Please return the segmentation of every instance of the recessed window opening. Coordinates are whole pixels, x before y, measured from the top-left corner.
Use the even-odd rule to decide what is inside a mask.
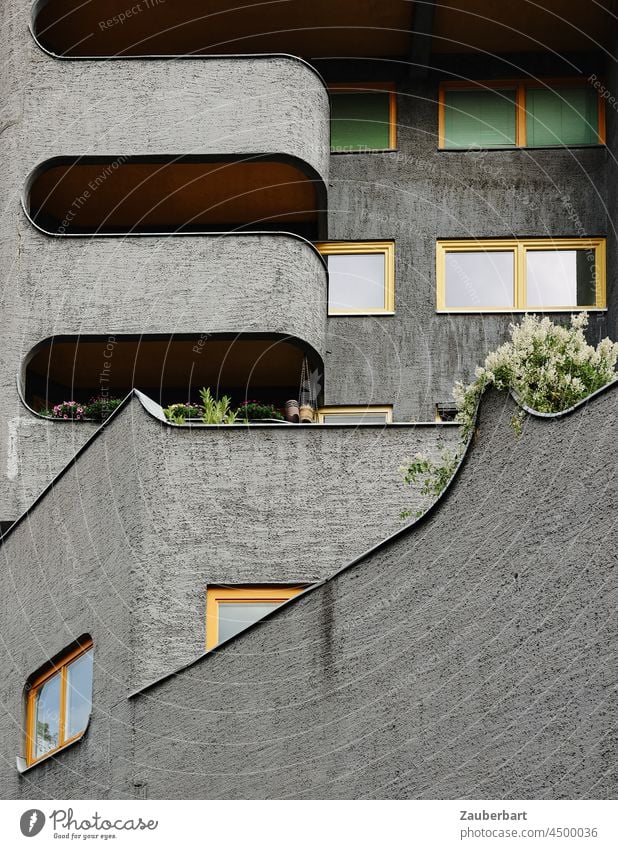
[[[392,314],[394,310],[395,267],[393,242],[326,242],[317,244],[317,248],[326,258],[329,271],[329,290],[328,307],[329,315],[359,315]]]
[[[63,656],[30,682],[27,697],[27,763],[31,765],[47,757],[82,736],[89,722],[92,704],[93,668],[93,640],[86,640]]]

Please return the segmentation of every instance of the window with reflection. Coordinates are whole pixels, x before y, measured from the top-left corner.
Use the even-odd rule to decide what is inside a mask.
[[[31,765],[55,752],[82,736],[87,727],[90,716],[92,703],[93,661],[93,650],[92,641],[88,640],[66,654],[31,682],[27,700],[27,763]]]
[[[441,84],[439,92],[439,148],[444,149],[481,149],[527,147],[582,146],[604,144],[606,139],[604,105],[600,87],[597,91],[588,78],[577,77],[551,80],[524,79],[488,81],[452,81]]]
[[[393,415],[392,406],[350,406],[342,407],[332,406],[320,408],[318,412],[318,421],[323,424],[382,424],[391,423],[393,419]]]
[[[328,308],[329,315],[341,315],[393,313],[394,309],[394,242],[325,242],[317,245],[319,251],[325,256],[329,272],[329,285]]]
[[[396,95],[393,84],[368,83],[365,87],[358,86],[334,85],[330,87],[331,111],[331,151],[337,153],[365,152],[396,149]]]
[[[437,294],[437,311],[496,311],[529,310],[557,311],[564,310],[602,309],[606,308],[605,253],[605,238],[583,239],[477,240],[438,241],[436,254]]]
[[[305,588],[296,586],[253,586],[223,587],[208,587],[206,603],[206,648],[210,650],[220,643],[231,638],[261,619],[275,608]]]

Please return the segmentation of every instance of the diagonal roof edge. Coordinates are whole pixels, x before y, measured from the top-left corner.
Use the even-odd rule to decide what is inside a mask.
[[[330,582],[341,574],[350,570],[399,539],[426,523],[441,506],[447,495],[451,491],[462,468],[470,456],[474,433],[472,433],[466,444],[465,449],[450,480],[440,495],[422,516],[385,538],[327,577],[311,585],[301,592],[275,607],[260,619],[250,625],[242,631],[224,641],[185,664],[128,694],[127,699],[135,699],[198,664],[211,655],[226,646],[229,642],[258,627],[264,622],[280,614],[289,606],[297,603],[307,595]],[[564,418],[585,407],[592,401],[618,386],[618,377],[567,409],[556,413],[542,413],[535,411],[520,403],[511,391],[508,396],[514,404],[536,418],[554,420]],[[477,422],[482,399],[476,409]],[[490,392],[498,394],[498,390],[491,389]]]

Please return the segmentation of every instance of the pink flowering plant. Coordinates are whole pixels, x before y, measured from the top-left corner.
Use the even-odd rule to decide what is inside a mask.
[[[85,417],[84,406],[75,401],[65,401],[52,407],[51,416],[52,418],[68,420],[83,421]]]

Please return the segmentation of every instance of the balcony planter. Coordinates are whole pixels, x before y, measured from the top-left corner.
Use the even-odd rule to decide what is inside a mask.
[[[298,401],[294,400],[288,400],[285,404],[284,416],[286,421],[290,423],[299,423],[300,413]]]
[[[301,404],[299,409],[299,413],[300,423],[313,423],[315,419],[315,411],[312,405],[306,404]]]

